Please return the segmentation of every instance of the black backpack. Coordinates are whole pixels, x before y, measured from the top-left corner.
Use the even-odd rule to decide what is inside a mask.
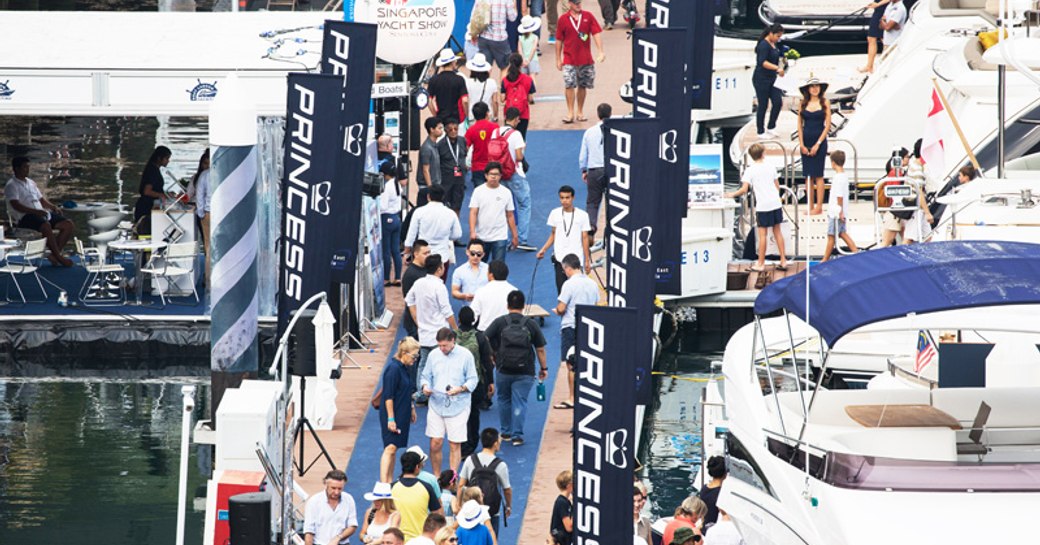
[[[489,507],[489,514],[494,515],[499,513],[502,501],[498,476],[496,472],[497,467],[503,462],[497,456],[488,466],[484,467],[480,461],[477,453],[473,453],[470,457],[473,468],[467,485],[472,486],[476,486],[481,489],[483,497],[483,504]]]
[[[527,317],[519,314],[511,313],[504,317],[505,325],[500,332],[498,348],[496,354],[496,365],[499,370],[509,374],[519,374],[525,372],[532,360],[532,340],[531,333],[527,325]]]

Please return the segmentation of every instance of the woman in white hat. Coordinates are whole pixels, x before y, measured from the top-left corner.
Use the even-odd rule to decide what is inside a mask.
[[[806,182],[807,204],[811,215],[823,214],[824,184],[824,169],[828,150],[827,139],[831,125],[831,115],[829,103],[824,94],[828,85],[817,78],[813,77],[800,87],[802,98],[800,105],[798,119],[798,139],[802,162],[802,172]]]
[[[383,534],[388,528],[397,527],[400,523],[400,516],[392,499],[390,483],[382,482],[376,482],[372,491],[364,494],[364,498],[372,503],[365,514],[361,534],[362,541],[367,544],[377,544],[381,542]]]
[[[518,30],[519,35],[517,52],[521,55],[523,62],[521,68],[522,72],[531,76],[532,82],[540,71],[538,53],[538,37],[535,33],[540,29],[541,23],[541,19],[527,15],[522,18]],[[533,104],[533,96],[530,99]]]
[[[456,516],[456,521],[459,527],[456,532],[460,542],[470,544],[479,544],[492,543],[493,539],[490,532],[483,522],[489,519],[488,507],[480,504],[475,500],[469,500],[464,503]]]
[[[473,107],[478,102],[484,102],[492,113],[491,121],[497,121],[499,108],[498,89],[495,81],[489,77],[492,66],[487,60],[484,54],[478,53],[465,64],[470,75],[466,79],[469,101],[469,106],[465,123],[465,127],[460,127],[460,132],[464,133],[466,129],[475,122]]]

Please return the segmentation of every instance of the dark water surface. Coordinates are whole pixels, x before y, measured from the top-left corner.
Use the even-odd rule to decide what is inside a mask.
[[[208,385],[193,378],[167,378],[160,381],[130,382],[28,382],[0,379],[0,544],[101,544],[112,545],[171,544],[175,541],[182,409],[181,385],[197,383],[195,420],[208,412]],[[191,509],[192,497],[209,476],[200,473],[196,447],[190,448],[186,543],[201,543],[204,515]]]

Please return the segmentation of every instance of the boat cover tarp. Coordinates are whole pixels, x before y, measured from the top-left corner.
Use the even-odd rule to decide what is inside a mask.
[[[809,317],[806,316],[806,274],[791,276],[767,286],[756,299],[754,309],[759,316],[786,309],[814,327],[831,346],[845,334],[865,325],[914,313],[920,314],[953,309],[1010,304],[1040,304],[1040,245],[1014,242],[988,241],[954,241],[899,246],[859,253],[811,267],[809,275]]]

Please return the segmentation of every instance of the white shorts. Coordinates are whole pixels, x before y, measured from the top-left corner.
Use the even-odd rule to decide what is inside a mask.
[[[427,417],[426,436],[432,438],[443,438],[447,434],[448,441],[454,443],[463,443],[467,441],[468,437],[468,420],[470,413],[470,409],[468,408],[461,413],[455,416],[444,418],[432,410],[427,410]]]

